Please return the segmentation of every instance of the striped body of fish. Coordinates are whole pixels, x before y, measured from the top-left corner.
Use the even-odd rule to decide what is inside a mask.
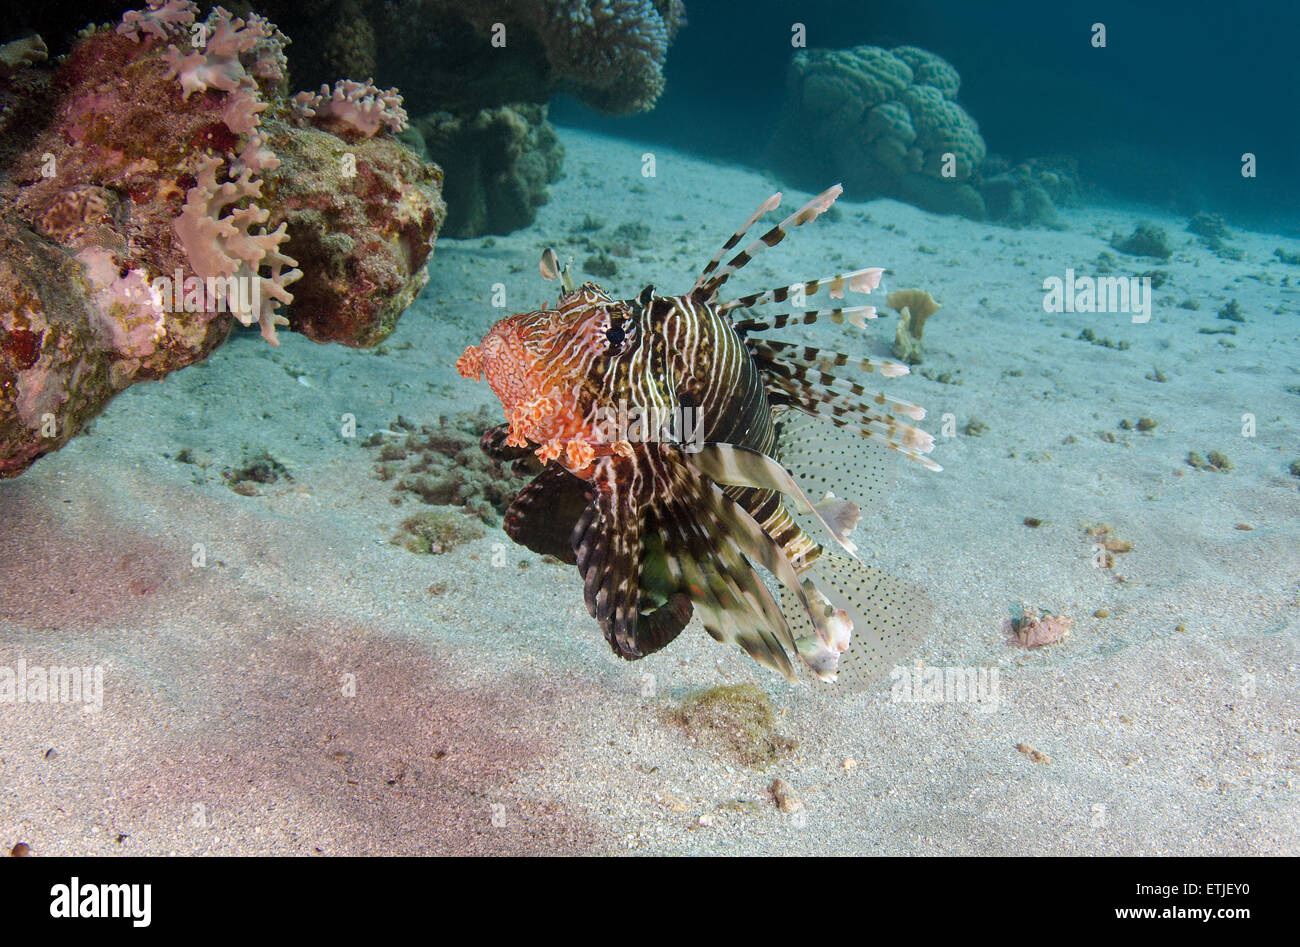
[[[524,465],[537,474],[508,508],[503,528],[516,542],[579,566],[589,610],[617,655],[634,660],[661,649],[677,636],[696,612],[713,638],[738,645],[758,661],[794,681],[793,652],[821,679],[867,681],[906,655],[924,633],[929,611],[924,596],[911,586],[859,561],[849,535],[860,518],[860,504],[879,497],[888,461],[899,454],[934,470],[932,437],[904,420],[924,418],[923,408],[884,396],[835,373],[848,366],[889,377],[907,373],[905,366],[760,339],[766,330],[827,319],[861,328],[877,313],[869,306],[806,310],[759,318],[750,309],[828,290],[832,299],[876,289],[883,270],[871,268],[721,302],[718,290],[753,256],[828,209],[842,190],[837,186],[821,194],[721,264],[760,218],[780,205],[780,193],[765,202],[710,261],[688,293],[664,298],[648,285],[635,299],[615,300],[591,282],[575,287],[551,249],[542,258],[543,276],[564,280],[557,307],[503,318],[456,362],[462,376],[487,379],[504,406],[507,422],[483,436],[483,449],[496,459]],[[779,604],[761,578],[759,566],[779,582]],[[824,494],[813,503],[798,481]]]

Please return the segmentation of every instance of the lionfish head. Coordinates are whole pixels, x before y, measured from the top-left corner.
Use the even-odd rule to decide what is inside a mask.
[[[582,436],[590,406],[578,403],[589,379],[608,364],[607,360],[625,354],[636,342],[635,304],[614,299],[590,281],[574,288],[566,270],[565,289],[556,307],[508,316],[494,325],[477,346],[469,346],[456,362],[461,376],[476,380],[485,377],[500,401],[511,424],[510,443],[521,446],[528,441],[539,443]],[[542,268],[544,275],[548,273],[545,257]]]

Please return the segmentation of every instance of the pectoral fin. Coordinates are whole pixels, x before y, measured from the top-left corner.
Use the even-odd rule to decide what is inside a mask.
[[[856,558],[856,545],[847,537],[860,519],[858,507],[851,502],[830,497],[813,504],[787,470],[776,461],[758,451],[732,444],[708,444],[692,456],[692,461],[702,472],[719,483],[777,491],[790,498],[797,511],[815,516],[840,547],[848,554]]]

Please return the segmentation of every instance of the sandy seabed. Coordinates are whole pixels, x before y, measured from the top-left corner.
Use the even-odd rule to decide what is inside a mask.
[[[96,713],[65,703],[0,703],[0,848],[27,841],[36,854],[832,853],[903,854],[1300,854],[1300,648],[1300,483],[1287,469],[1300,455],[1300,270],[1271,258],[1280,237],[1238,232],[1243,261],[1222,261],[1185,232],[1185,219],[1101,205],[1065,211],[1066,231],[1022,231],[928,214],[897,202],[847,203],[752,263],[729,287],[733,295],[867,265],[889,266],[888,287],[923,286],[945,305],[926,327],[926,362],[887,390],[926,406],[943,473],[903,468],[890,501],[864,519],[858,540],[870,561],[922,584],[934,602],[934,629],[916,658],[930,667],[997,670],[997,702],[891,700],[890,684],[856,695],[811,681],[796,687],[711,640],[696,621],[668,650],[632,665],[614,657],[586,612],[575,568],[547,563],[496,531],[438,556],[418,556],[389,542],[417,500],[397,506],[361,440],[402,416],[420,424],[495,400],[455,373],[454,358],[503,314],[489,303],[502,282],[512,311],[537,308],[556,291],[536,271],[542,247],[577,247],[583,217],[649,226],[651,238],[601,284],[616,295],[684,292],[710,254],[777,184],[759,174],[660,150],[654,179],[641,177],[643,146],[562,129],[567,172],[532,228],[495,240],[439,241],[427,289],[378,353],[323,347],[286,333],[278,350],[244,331],[205,363],[121,395],[86,434],[0,488],[0,665],[102,667],[103,707]],[[665,722],[665,711],[702,687],[754,681],[766,689],[794,751],[760,771]],[[1122,314],[1044,313],[1043,279],[1095,273],[1101,251],[1118,257],[1117,275],[1167,271],[1147,324]],[[1020,602],[1076,618],[1065,643],[1028,651],[1012,646],[1003,625]],[[883,311],[867,333],[819,324],[773,336],[888,356],[895,320]],[[1107,246],[1112,231],[1130,232],[1140,218],[1165,227],[1176,250],[1168,263],[1124,257]],[[219,475],[266,450],[293,476],[240,496]],[[1098,569],[1086,527],[1101,522],[1133,547]],[[1234,464],[1227,474],[1192,469],[1185,458],[1217,449]],[[768,786],[779,776],[803,803],[787,813],[773,804]],[[1215,319],[1230,298],[1238,300],[1245,324]],[[340,437],[343,415],[356,416],[357,437]],[[1158,423],[1147,433],[1119,427],[1142,417]],[[1078,339],[1087,327],[1123,350]]]

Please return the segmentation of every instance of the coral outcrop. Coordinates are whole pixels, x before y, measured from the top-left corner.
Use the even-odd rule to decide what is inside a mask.
[[[546,115],[546,104],[554,94],[567,91],[603,111],[620,115],[650,110],[663,90],[666,50],[686,20],[682,0],[478,0],[470,5],[456,0],[327,0],[307,6],[287,0],[266,0],[265,5],[295,38],[295,74],[315,85],[337,74],[376,75],[398,85],[431,159],[446,170],[447,235],[461,238],[510,232],[528,225],[548,198],[547,186],[559,177],[564,152]],[[316,99],[338,98],[324,85]],[[314,108],[305,93],[299,97],[305,107]]]
[[[441,197],[442,173],[392,136],[382,133],[348,142],[327,131],[311,127],[296,128],[272,120],[267,141],[283,161],[280,172],[267,177],[263,190],[271,210],[269,226],[287,226],[289,238],[284,247],[306,276],[293,286],[294,304],[288,311],[289,328],[317,342],[335,342],[354,347],[372,347],[387,337],[428,280],[426,265],[447,212]]]
[[[985,162],[980,187],[989,218],[1014,227],[1033,227],[1062,228],[1057,212],[1059,208],[1078,205],[1079,191],[1077,164],[1070,158],[1044,158],[1030,159],[1012,167],[992,157]]]
[[[493,107],[465,116],[440,111],[417,123],[430,159],[440,165],[454,186],[446,190],[447,216],[444,233],[452,237],[469,237],[485,234],[505,234],[532,224],[538,208],[549,199],[548,185],[560,178],[564,150],[542,104]]]
[[[781,121],[769,148],[769,159],[797,185],[812,187],[825,180],[838,178],[855,198],[892,197],[936,212],[960,214],[977,219],[985,217],[985,206],[977,185],[987,149],[975,121],[956,101],[961,82],[955,69],[938,55],[913,47],[883,48],[864,46],[845,50],[808,50],[796,54],[790,67]]]
[[[335,0],[307,5],[291,0],[268,0],[260,5],[302,45],[303,79],[314,85],[340,74],[378,74],[400,86],[413,115],[426,115],[438,109],[463,114],[519,103],[545,103],[557,92],[570,92],[597,108],[612,113],[632,113],[651,109],[662,91],[667,49],[686,20],[682,0],[423,0]]]
[[[1112,234],[1110,245],[1117,250],[1130,255],[1151,257],[1164,260],[1168,259],[1172,254],[1167,235],[1163,229],[1147,222],[1138,223],[1131,235],[1125,236],[1117,232]]]
[[[289,121],[315,118],[294,114],[282,95],[286,81],[285,37],[261,16],[234,17],[218,6],[202,24],[190,0],[152,0],[148,8],[128,13],[116,28],[88,29],[56,69],[29,68],[0,79],[0,396],[0,476],[13,476],[69,439],[118,392],[136,381],[158,378],[204,358],[226,339],[234,322],[257,325],[273,345],[293,302],[292,327],[316,339],[371,345],[385,335],[424,280],[422,270],[444,212],[438,193],[439,175],[387,135],[391,94],[343,90],[364,121],[375,114],[366,96],[375,95],[385,136],[355,141]]]

